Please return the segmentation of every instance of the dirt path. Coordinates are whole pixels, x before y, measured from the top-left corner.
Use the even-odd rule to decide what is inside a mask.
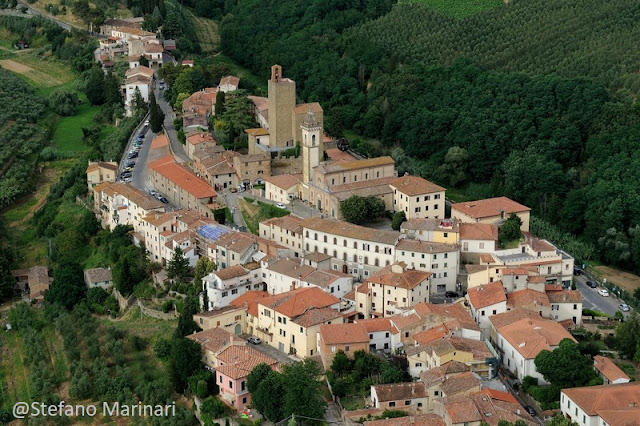
[[[22,74],[26,74],[28,72],[35,71],[34,69],[26,65],[17,62],[10,59],[6,59],[4,60],[0,60],[0,66],[11,71]]]
[[[601,279],[606,278],[608,282],[612,282],[621,287],[630,293],[634,294],[633,293],[636,289],[640,288],[640,277],[636,275],[626,272],[622,271],[606,266],[598,266],[594,268],[601,274]]]

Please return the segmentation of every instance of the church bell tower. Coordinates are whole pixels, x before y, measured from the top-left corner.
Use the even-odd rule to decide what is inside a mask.
[[[320,154],[322,151],[321,142],[322,144],[322,127],[315,117],[311,107],[310,107],[301,125],[302,135],[303,178],[303,183],[305,184],[313,180],[313,168],[319,165],[320,159]]]

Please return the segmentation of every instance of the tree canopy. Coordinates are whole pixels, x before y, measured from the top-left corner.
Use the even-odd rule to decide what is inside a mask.
[[[563,339],[557,348],[552,351],[544,350],[537,355],[534,362],[537,370],[548,382],[560,388],[564,388],[585,386],[598,376],[593,369],[593,360],[588,356],[583,355],[578,344],[569,339]]]

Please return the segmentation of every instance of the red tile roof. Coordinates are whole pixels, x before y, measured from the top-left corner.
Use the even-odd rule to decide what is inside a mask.
[[[440,186],[420,177],[411,175],[406,175],[398,178],[390,182],[390,186],[409,196],[413,196],[446,191],[446,189]]]
[[[575,342],[577,341],[559,324],[553,321],[542,319],[529,319],[525,318],[510,324],[501,327],[497,331],[526,359],[533,359],[543,350],[551,351],[552,347],[556,347],[564,339],[569,339]]]
[[[549,306],[549,298],[546,293],[544,293],[529,289],[524,289],[507,294],[507,306],[514,308],[516,307],[535,306],[539,305],[542,306]]]
[[[552,303],[572,303],[574,304],[583,302],[583,297],[581,292],[577,290],[564,290],[562,291],[552,291],[547,293],[549,301]]]
[[[255,317],[258,317],[258,304],[261,300],[266,298],[270,296],[268,292],[262,291],[252,290],[246,292],[229,303],[231,306],[240,307],[247,307],[247,313]]]
[[[422,414],[424,415],[408,416],[378,420],[367,421],[363,424],[366,426],[445,426],[444,420],[435,414]]]
[[[469,289],[467,295],[471,304],[475,310],[477,309],[489,306],[502,302],[506,302],[505,292],[501,280],[493,283],[487,284]]]
[[[506,216],[512,213],[518,213],[530,211],[531,209],[512,200],[506,197],[497,197],[486,199],[453,204],[451,207],[452,211],[457,210],[473,218],[477,218],[477,219],[489,217],[500,216],[500,210],[502,210]]]
[[[214,197],[217,195],[214,189],[205,181],[197,176],[187,168],[181,165],[176,164],[173,158],[164,157],[148,164],[148,169],[158,173],[184,190],[198,199]]]
[[[273,176],[263,178],[265,181],[279,188],[287,190],[302,181],[302,174],[285,174],[281,175]]]
[[[368,333],[381,332],[385,331],[389,331],[393,328],[391,322],[389,318],[374,318],[368,319],[356,320],[356,323],[364,325]]]
[[[403,383],[381,384],[372,386],[376,393],[379,402],[383,402],[403,400],[408,400],[418,398],[424,398],[428,397],[424,384],[420,382],[401,382]]]
[[[628,376],[616,365],[610,359],[600,355],[593,356],[594,364],[594,368],[604,377],[611,382],[621,379],[625,379],[628,381],[630,380],[629,376]]]
[[[339,299],[325,292],[316,286],[301,288],[269,297],[259,301],[259,304],[270,308],[290,318],[295,318],[303,314],[305,310],[312,308],[325,308],[340,303]]]
[[[220,81],[219,86],[226,85],[224,84],[235,86],[237,87],[239,84],[240,78],[235,76],[228,76],[222,77]]]
[[[224,329],[219,327],[216,327],[211,329],[203,331],[186,336],[187,338],[200,344],[205,349],[215,353],[231,342],[232,340],[241,341],[245,341]]]
[[[401,272],[393,272],[392,268],[396,265],[389,265],[371,276],[367,281],[371,283],[379,284],[387,286],[392,286],[407,289],[412,289],[429,279],[432,273],[413,269],[405,269]]]
[[[322,324],[319,331],[321,340],[325,345],[327,345],[358,343],[369,343],[369,335],[365,326],[359,323],[346,323],[344,324]]]
[[[334,319],[342,317],[342,314],[338,311],[334,309],[326,308],[314,308],[306,311],[301,315],[291,321],[301,326],[306,328],[310,327],[330,321]]]
[[[462,223],[459,225],[460,233],[460,239],[469,240],[473,240],[498,241],[498,229],[497,225],[492,224],[478,223]]]
[[[435,327],[422,331],[413,335],[415,342],[419,345],[425,345],[430,343],[447,335],[449,332],[448,328],[444,325],[440,325]]]
[[[583,387],[563,389],[562,391],[589,416],[593,416],[599,414],[600,412],[617,411],[622,413],[626,412],[629,417],[637,421],[640,417],[640,389],[640,381],[620,384]],[[609,423],[617,425],[626,423]]]
[[[278,364],[276,360],[249,346],[244,346],[232,345],[221,351],[216,357],[219,365],[216,367],[216,371],[233,379],[237,379],[247,377],[254,367],[262,363],[272,366]]]

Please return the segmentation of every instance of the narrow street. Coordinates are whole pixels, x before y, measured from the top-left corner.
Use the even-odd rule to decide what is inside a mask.
[[[618,311],[622,312],[619,305],[625,302],[614,295],[610,293],[610,296],[604,297],[598,294],[598,289],[603,287],[592,288],[586,285],[586,281],[591,279],[587,276],[583,274],[582,275],[574,276],[577,290],[581,292],[583,296],[583,308],[592,309],[599,311],[612,316]],[[623,312],[626,318],[631,312]]]
[[[178,163],[189,163],[190,161],[186,154],[183,144],[178,139],[177,131],[175,130],[173,122],[176,116],[171,107],[164,98],[164,91],[159,89],[159,83],[155,90],[156,101],[165,115],[164,128],[170,142],[170,147]]]

